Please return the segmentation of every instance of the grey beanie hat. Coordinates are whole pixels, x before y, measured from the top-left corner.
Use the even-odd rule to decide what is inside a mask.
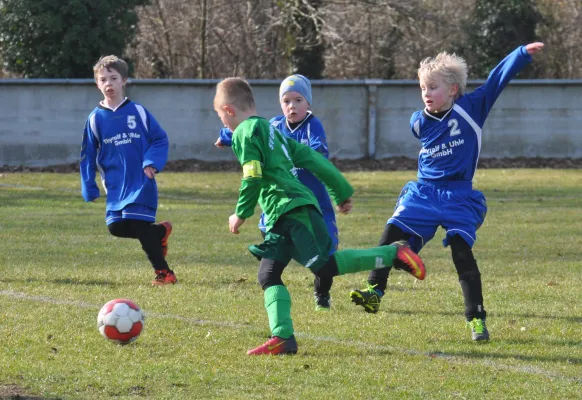
[[[311,84],[309,80],[305,76],[298,74],[294,74],[284,79],[280,86],[279,94],[280,100],[286,92],[294,91],[302,95],[311,106],[312,102],[312,97]]]

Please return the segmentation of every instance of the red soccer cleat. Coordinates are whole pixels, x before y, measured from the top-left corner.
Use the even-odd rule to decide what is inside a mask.
[[[260,346],[247,352],[248,355],[273,355],[296,354],[298,347],[294,335],[287,339],[285,339],[275,336],[273,336],[266,342]]]
[[[172,232],[172,224],[168,221],[164,221],[159,223],[159,225],[163,226],[166,228],[166,232],[164,237],[163,237],[161,241],[162,251],[164,258],[167,256],[168,248],[168,239]]]
[[[395,260],[393,265],[396,269],[400,269],[405,271],[409,273],[415,277],[420,280],[424,279],[426,274],[426,270],[424,264],[422,260],[409,246],[405,241],[393,242],[391,245],[397,247],[397,252]]]
[[[158,285],[158,286],[177,283],[177,279],[173,271],[171,270],[157,270],[155,272],[156,274],[156,278],[152,281],[152,285]]]

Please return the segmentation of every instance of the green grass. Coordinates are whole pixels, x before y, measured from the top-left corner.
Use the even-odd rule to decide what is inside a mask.
[[[366,273],[335,278],[331,313],[314,313],[311,274],[295,263],[285,271],[284,279],[292,294],[294,323],[300,348],[296,357],[247,357],[246,350],[263,342],[269,333],[262,293],[256,279],[257,263],[245,247],[258,241],[257,214],[243,226],[240,236],[228,233],[228,216],[233,212],[241,174],[223,173],[163,173],[158,178],[161,199],[158,220],[168,219],[174,223],[168,258],[180,281],[175,287],[151,287],[153,273],[137,241],[113,238],[104,225],[104,201],[87,204],[81,199],[77,174],[2,174],[0,183],[0,398],[15,395],[55,399],[139,398],[230,399],[354,399],[364,398],[457,399],[579,399],[582,392],[582,170],[481,170],[474,183],[488,198],[489,212],[474,250],[482,273],[491,342],[474,344],[464,323],[462,295],[448,249],[441,247],[442,229],[422,252],[429,273],[422,283],[399,271],[393,271],[379,314],[371,315],[349,303],[349,289],[364,286]],[[342,248],[375,246],[403,184],[414,177],[414,172],[347,173],[356,190],[354,213],[337,217]],[[120,297],[131,298],[147,312],[145,331],[136,343],[122,347],[101,338],[96,325],[97,312],[106,301]]]

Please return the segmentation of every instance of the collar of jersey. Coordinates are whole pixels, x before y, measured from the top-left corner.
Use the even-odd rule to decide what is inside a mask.
[[[454,105],[454,102],[453,105],[449,110],[445,112],[443,116],[440,118],[428,112],[426,108],[423,110],[425,117],[430,118],[436,120],[440,122],[444,120],[449,114],[453,109]],[[437,115],[439,114],[441,113],[437,113]]]
[[[287,118],[285,118],[285,122],[287,127],[291,133],[293,133],[303,125],[312,115],[312,111],[310,111],[308,110],[305,118],[297,124],[297,126],[293,129],[290,128],[289,122]]]

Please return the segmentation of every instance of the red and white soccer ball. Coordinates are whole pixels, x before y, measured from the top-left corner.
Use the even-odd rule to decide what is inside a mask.
[[[145,319],[145,314],[135,303],[130,300],[124,299],[117,299],[107,302],[101,309],[97,317],[98,328],[103,337],[114,342],[124,345],[135,341],[143,331]]]

